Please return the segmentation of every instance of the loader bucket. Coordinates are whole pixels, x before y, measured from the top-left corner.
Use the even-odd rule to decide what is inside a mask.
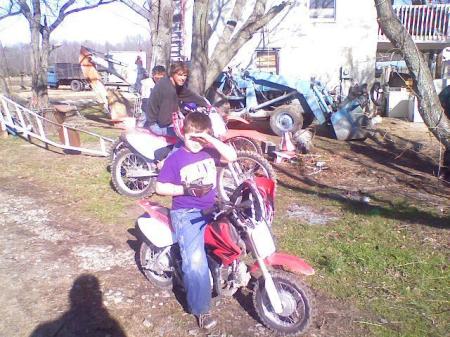
[[[336,112],[332,114],[331,118],[331,122],[335,133],[338,140],[352,140],[365,139],[368,134],[367,128],[369,123],[369,119],[364,113],[362,109],[359,104],[356,104],[352,101],[342,107]]]

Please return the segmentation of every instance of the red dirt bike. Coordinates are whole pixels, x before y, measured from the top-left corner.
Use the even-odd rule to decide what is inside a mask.
[[[253,293],[253,306],[259,318],[264,325],[278,334],[287,335],[306,332],[314,316],[314,306],[311,292],[305,283],[296,275],[314,275],[314,269],[301,258],[283,253],[277,252],[270,228],[273,214],[274,183],[271,179],[260,177],[242,183],[231,196],[229,201],[223,204],[210,214],[211,220],[206,227],[205,236],[205,245],[212,281],[213,295],[231,296],[240,288],[254,284]],[[171,227],[168,209],[144,199],[137,203],[147,212],[136,221],[144,237],[140,247],[139,258],[140,268],[148,280],[157,287],[164,289],[182,286],[181,257],[173,228]]]

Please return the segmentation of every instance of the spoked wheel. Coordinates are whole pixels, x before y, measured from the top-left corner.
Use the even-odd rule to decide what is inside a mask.
[[[141,198],[150,195],[154,192],[154,182],[156,174],[152,165],[145,158],[138,154],[131,152],[128,148],[124,148],[118,152],[112,163],[111,168],[112,181],[115,188],[120,194],[132,197]]]
[[[226,140],[225,143],[232,145],[236,151],[248,151],[255,152],[261,155],[263,154],[261,146],[259,142],[253,139],[242,136],[237,136]]]
[[[252,179],[255,177],[267,177],[276,180],[276,175],[274,170],[270,163],[262,156],[255,152],[247,151],[237,151],[237,160],[221,168],[218,173],[218,179],[217,188],[219,196],[221,199],[228,201],[229,197],[242,182],[248,179]]]
[[[125,141],[123,141],[121,137],[118,137],[111,145],[109,149],[109,161],[111,166],[113,162],[119,151],[125,147],[126,145]]]
[[[253,295],[253,303],[257,314],[263,324],[270,329],[281,335],[294,335],[306,332],[312,321],[314,314],[314,300],[310,290],[306,285],[292,274],[282,271],[271,272],[272,277],[281,300],[283,311],[278,315],[272,307],[264,286],[264,281],[261,276],[256,283]]]
[[[157,247],[145,241],[142,241],[140,249],[139,260],[141,269],[144,274],[149,281],[156,286],[163,289],[170,289],[172,286],[172,265],[170,255],[170,250],[163,251],[163,249]]]

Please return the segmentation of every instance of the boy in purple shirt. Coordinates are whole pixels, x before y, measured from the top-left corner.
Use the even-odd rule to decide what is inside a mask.
[[[191,112],[184,121],[184,145],[166,159],[158,177],[156,185],[156,193],[163,195],[172,196],[171,222],[175,230],[180,249],[182,260],[183,280],[187,296],[187,302],[192,314],[197,317],[199,326],[206,329],[211,329],[217,323],[209,313],[211,298],[211,288],[208,265],[204,245],[204,234],[206,222],[202,215],[202,210],[208,209],[214,205],[216,194],[216,181],[217,177],[216,164],[220,158],[226,161],[236,161],[236,152],[232,147],[215,138],[211,135],[212,131],[211,122],[207,115],[197,112]]]

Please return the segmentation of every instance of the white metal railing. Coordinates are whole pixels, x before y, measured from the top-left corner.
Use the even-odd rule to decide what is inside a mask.
[[[409,5],[393,6],[394,12],[412,37],[415,42],[449,42],[449,26],[450,4],[440,4],[438,5]],[[379,41],[383,41],[387,40],[382,31],[379,27],[378,34]]]
[[[108,156],[109,144],[114,140],[94,133],[63,124],[59,124],[44,117],[35,112],[28,109],[0,94],[0,127],[3,129],[9,129],[25,138],[33,137],[47,144],[67,150],[71,150],[93,155],[104,156]],[[72,144],[74,142],[72,138],[75,134],[78,138],[80,134],[84,134],[95,140],[96,145],[91,142],[87,142],[87,145],[94,145],[91,147],[83,147]],[[57,130],[58,134],[59,142],[54,137],[50,138],[50,134],[47,130],[49,126]]]

